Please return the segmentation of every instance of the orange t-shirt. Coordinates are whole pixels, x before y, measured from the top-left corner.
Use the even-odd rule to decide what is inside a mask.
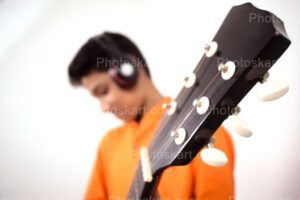
[[[104,138],[99,146],[96,161],[84,199],[87,200],[95,200],[112,199],[125,200],[135,174],[135,170],[139,159],[139,150],[141,146],[148,146],[163,114],[162,105],[165,102],[169,102],[171,98],[164,98],[153,107],[145,114],[140,122],[131,121],[121,126],[110,131]],[[205,164],[198,154],[188,165],[180,166],[170,167],[163,172],[158,187],[158,192],[161,199],[167,199],[186,200],[191,199],[212,200],[233,199],[234,191],[234,180],[233,176],[234,164],[234,152],[232,140],[224,128],[220,127],[215,133],[216,141],[214,146],[224,152],[227,156],[229,161],[227,165],[222,167],[211,167]]]

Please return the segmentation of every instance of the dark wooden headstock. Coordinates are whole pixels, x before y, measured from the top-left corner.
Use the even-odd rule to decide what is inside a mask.
[[[238,104],[257,82],[261,81],[263,77],[290,45],[290,41],[287,35],[282,21],[270,12],[255,8],[252,4],[246,3],[232,8],[228,14],[213,40],[218,44],[217,52],[212,57],[203,56],[193,72],[196,77],[196,82],[192,87],[188,88],[183,87],[176,99],[174,100],[177,104],[176,112],[170,116],[166,114],[163,118],[149,149],[153,179],[151,182],[143,182],[141,167],[138,166],[137,171],[128,195],[129,199],[150,199],[154,198],[155,190],[161,174],[164,169],[171,166],[188,164],[196,155],[208,142],[216,130],[229,115]],[[226,81],[222,76],[222,70],[218,70],[221,63],[225,64],[231,60],[236,66],[233,76]],[[207,111],[202,114],[198,113],[193,102],[202,97],[207,97],[209,100],[209,106]],[[182,143],[177,144],[172,136],[171,132],[180,128],[184,128],[186,135]],[[181,156],[189,153],[191,156]]]

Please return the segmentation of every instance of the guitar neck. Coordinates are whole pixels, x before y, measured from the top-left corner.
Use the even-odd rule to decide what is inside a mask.
[[[141,164],[140,161],[136,169],[135,176],[133,180],[128,194],[127,199],[136,199],[134,200],[141,199],[143,197],[148,197],[144,199],[153,199],[155,198],[157,193],[156,192],[159,181],[161,174],[161,173],[155,175],[152,181],[150,182],[144,182]]]
[[[290,45],[290,41],[288,38],[282,21],[270,12],[258,9],[248,3],[238,6],[233,7],[227,16],[213,40],[218,44],[218,51],[212,56],[203,56],[193,73],[196,78],[195,84],[191,87],[184,87],[180,92],[175,101],[177,105],[176,112],[168,116],[164,115],[157,130],[150,146],[149,147],[150,167],[153,179],[149,182],[145,182],[140,161],[137,167],[136,173],[128,194],[128,199],[154,199],[159,181],[163,171],[166,167],[188,164],[196,155],[208,142],[216,130],[229,115],[231,115],[233,110],[252,88],[257,83],[261,81],[263,77]],[[218,68],[219,65],[224,66],[223,61],[230,61],[236,67],[234,72],[231,77],[227,78],[221,77],[222,73],[227,73]],[[253,21],[249,21],[250,14],[254,14],[269,17],[274,20],[268,23],[262,23]],[[209,103],[209,107],[202,113],[197,111],[197,101],[202,97],[206,98]],[[176,142],[171,133],[178,130],[184,130],[182,142]],[[190,157],[180,158],[180,155],[186,155],[187,152]],[[165,155],[171,155],[166,158],[160,157]],[[215,112],[223,110],[227,112]],[[156,156],[157,152],[161,156]]]

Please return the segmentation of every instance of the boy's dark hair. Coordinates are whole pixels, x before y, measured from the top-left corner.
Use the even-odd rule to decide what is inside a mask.
[[[127,37],[117,33],[105,32],[100,35],[90,38],[79,50],[71,62],[68,68],[68,73],[70,82],[73,86],[77,86],[81,85],[81,79],[85,76],[94,71],[105,72],[111,67],[109,60],[112,60],[120,55],[113,55],[116,49],[122,56],[128,55],[133,56],[138,60],[138,64],[140,64],[150,79],[151,77],[150,72],[147,65],[146,61],[136,45]],[[103,59],[108,62],[101,62],[99,65],[98,59]]]

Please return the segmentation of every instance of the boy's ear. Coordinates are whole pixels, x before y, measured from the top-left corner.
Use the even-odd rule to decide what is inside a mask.
[[[134,55],[130,54],[126,54],[126,57],[130,59],[132,63],[136,67],[140,74],[140,72],[146,73],[145,74],[149,79],[151,79],[150,73],[148,68],[144,62],[143,61],[143,60],[138,57],[137,57]]]

